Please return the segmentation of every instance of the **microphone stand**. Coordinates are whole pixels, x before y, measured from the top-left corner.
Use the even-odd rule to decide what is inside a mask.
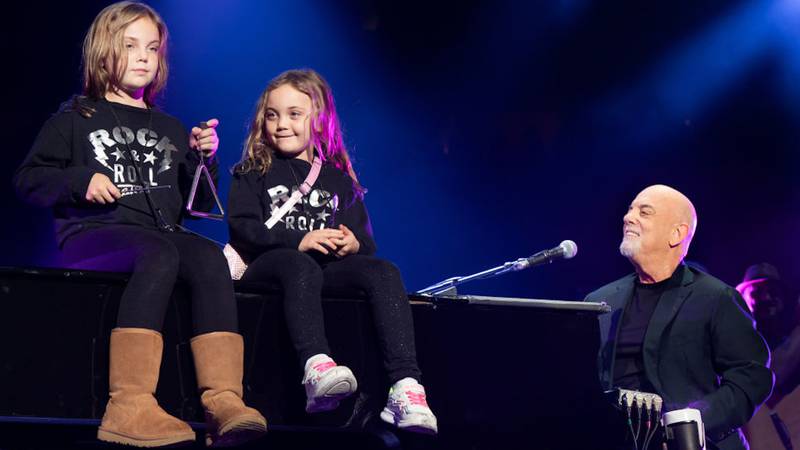
[[[471,281],[490,278],[510,272],[522,270],[528,267],[529,263],[527,258],[520,258],[512,262],[507,262],[502,265],[466,276],[458,276],[452,277],[427,287],[416,292],[416,294],[432,296],[442,295],[443,296],[453,296],[457,295],[457,291],[456,286]]]

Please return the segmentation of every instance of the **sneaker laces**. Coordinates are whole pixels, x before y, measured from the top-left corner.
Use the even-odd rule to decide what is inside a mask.
[[[416,406],[425,408],[429,408],[427,403],[426,394],[424,388],[421,384],[415,382],[392,387],[390,397],[393,403],[395,403],[400,408],[412,406]]]
[[[428,407],[424,390],[420,392],[408,389],[404,392],[410,403],[410,404],[415,405]]]
[[[321,361],[315,364],[311,365],[307,371],[303,380],[303,384],[309,382],[315,384],[319,381],[323,374],[332,368],[337,367],[337,363],[330,358],[326,358]]]

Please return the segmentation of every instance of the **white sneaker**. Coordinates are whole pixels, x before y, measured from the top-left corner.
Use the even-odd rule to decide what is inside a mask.
[[[415,379],[407,377],[397,382],[391,387],[386,405],[380,415],[381,419],[388,423],[396,425],[400,429],[418,433],[433,434],[438,433],[437,419],[427,404],[425,390]]]
[[[357,388],[357,382],[351,370],[344,366],[338,366],[328,355],[318,354],[308,359],[305,366],[305,374],[303,380],[307,398],[306,412],[313,413],[332,410],[338,407],[340,401],[354,393]]]

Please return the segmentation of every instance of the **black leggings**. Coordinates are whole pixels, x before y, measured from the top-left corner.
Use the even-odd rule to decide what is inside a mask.
[[[217,331],[237,332],[237,313],[232,282],[226,260],[219,248],[209,240],[186,232],[164,232],[133,225],[108,225],[79,232],[67,240],[63,247],[64,261],[69,268],[123,272],[131,274],[120,301],[117,326],[144,328],[160,331],[176,279],[185,282],[190,289],[193,326],[194,335]]]
[[[416,360],[412,315],[409,303],[399,270],[390,262],[370,256],[350,255],[340,260],[327,263],[321,266],[309,255],[294,249],[275,249],[262,254],[251,263],[242,278],[243,281],[273,280],[280,284],[284,293],[284,310],[289,333],[302,364],[311,356],[321,353],[331,354],[326,338],[321,301],[322,286],[333,289],[358,289],[366,291],[377,332],[385,369],[391,384],[405,377],[410,377],[420,380],[421,375]]]

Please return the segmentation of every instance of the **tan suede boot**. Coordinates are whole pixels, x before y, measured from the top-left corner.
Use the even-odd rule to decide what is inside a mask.
[[[140,447],[155,447],[195,441],[195,433],[188,424],[166,413],[158,404],[153,395],[158,381],[163,347],[161,334],[153,330],[138,328],[116,328],[111,332],[109,379],[110,397],[97,436],[98,440]]]
[[[213,332],[194,337],[191,342],[202,405],[205,409],[207,430],[206,445],[213,447],[224,447],[236,445],[258,438],[266,432],[266,419],[256,410],[245,405],[242,400],[243,392],[243,339],[241,335],[229,332]]]

